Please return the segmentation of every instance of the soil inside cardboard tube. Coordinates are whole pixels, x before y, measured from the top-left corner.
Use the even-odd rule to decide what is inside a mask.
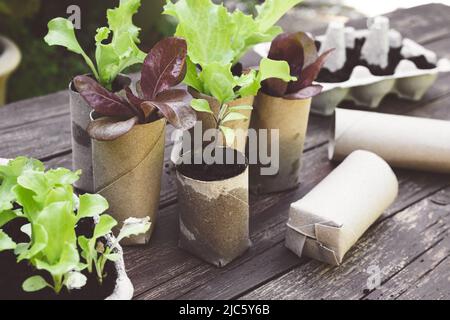
[[[185,159],[189,159],[191,163],[182,163],[177,166],[178,172],[185,176],[196,180],[209,182],[226,180],[240,175],[247,169],[247,160],[243,154],[235,150],[228,148],[220,148],[225,152],[217,153],[215,155],[215,163],[211,164],[206,164],[202,156],[202,164],[194,164],[194,153],[189,153],[184,156]],[[226,157],[234,159],[234,162],[230,164],[226,164]]]
[[[10,251],[5,251],[0,253],[0,300],[102,300],[111,295],[115,287],[117,276],[117,272],[113,262],[108,262],[105,267],[106,276],[101,286],[95,274],[89,274],[86,270],[82,272],[87,278],[87,284],[80,290],[73,290],[69,292],[64,288],[62,292],[57,296],[52,289],[46,289],[33,293],[27,293],[22,290],[22,283],[31,276],[40,275],[44,277],[48,283],[52,284],[48,272],[36,270],[25,261],[17,263],[16,256]],[[28,237],[19,230],[27,221],[23,219],[15,219],[2,228],[17,243],[29,242]],[[80,220],[76,230],[77,236],[84,235],[88,237],[92,236],[94,225],[94,219],[89,218]]]

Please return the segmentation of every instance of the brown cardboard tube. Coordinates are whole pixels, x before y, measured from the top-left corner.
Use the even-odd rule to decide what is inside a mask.
[[[446,121],[413,117],[358,111],[351,110],[337,109],[335,117],[333,132],[329,147],[329,159],[334,160],[341,160],[354,151],[360,149],[371,151],[377,154],[394,167],[444,173],[450,173],[450,122]]]
[[[340,265],[346,253],[366,231],[396,199],[398,192],[398,181],[392,170],[386,162],[378,156],[370,152],[358,150],[354,152],[339,166],[302,199],[291,205],[286,242],[286,246],[299,256],[307,256],[334,265]]]
[[[72,142],[72,156],[73,170],[83,170],[79,180],[74,183],[74,186],[82,191],[92,193],[94,190],[92,160],[92,144],[91,139],[86,130],[91,120],[90,116],[92,109],[75,89],[71,81],[69,87],[70,107]]]
[[[223,267],[244,253],[251,245],[249,234],[249,212],[248,189],[248,167],[243,173],[226,180],[206,182],[190,178],[177,171],[178,198],[180,211],[179,221],[180,225],[180,231],[179,246],[200,258],[218,267]]]
[[[107,199],[110,205],[108,213],[121,223],[129,217],[143,218],[150,217],[152,223],[152,227],[147,234],[124,240],[124,245],[144,244],[149,241],[156,221],[156,215],[158,210],[164,157],[165,135],[166,120],[162,119],[149,124],[137,125],[127,134],[113,141],[104,142],[93,140],[93,161],[94,183],[95,190]]]
[[[267,175],[261,175],[260,169],[261,165],[251,165],[250,170],[250,180],[251,190],[253,193],[262,194],[287,190],[294,188],[300,184],[300,173],[302,158],[309,117],[311,103],[311,99],[297,100],[289,100],[270,96],[260,92],[256,98],[252,121],[252,128],[258,130],[262,129],[273,130],[279,130],[279,170],[278,174],[273,176]],[[268,142],[268,150],[271,150],[271,140],[269,137]]]

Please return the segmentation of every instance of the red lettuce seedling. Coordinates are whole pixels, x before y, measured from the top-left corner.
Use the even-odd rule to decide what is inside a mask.
[[[88,132],[92,138],[102,141],[114,140],[130,131],[135,125],[149,123],[164,117],[177,128],[186,130],[194,126],[196,121],[196,114],[190,106],[192,99],[191,95],[185,90],[177,89],[171,89],[183,81],[186,74],[187,45],[184,39],[174,37],[161,40],[150,52],[145,59],[141,73],[141,80],[137,85],[137,95],[133,93],[130,87],[116,94],[107,90],[92,78],[85,76],[79,76],[74,79],[74,84],[79,93],[94,110],[97,118],[92,121],[88,128]]]
[[[287,99],[306,99],[317,95],[322,91],[322,86],[312,84],[317,77],[327,58],[334,49],[327,51],[319,56],[314,40],[302,31],[297,33],[285,33],[280,35],[273,40],[268,57],[273,60],[283,60],[288,62],[291,71],[291,75],[297,77],[296,81],[286,82],[280,79],[272,78],[265,80],[262,85],[262,91],[267,94],[277,97],[283,97]]]

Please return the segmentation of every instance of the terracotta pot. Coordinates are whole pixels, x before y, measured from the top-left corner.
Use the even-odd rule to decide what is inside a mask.
[[[82,174],[79,180],[74,184],[76,188],[82,191],[91,193],[94,192],[92,161],[92,144],[91,139],[86,130],[91,120],[90,116],[92,109],[77,91],[71,82],[69,86],[71,123],[72,141],[72,150],[73,170],[82,170]],[[131,82],[130,78],[120,74],[116,81],[115,86],[118,87],[118,91]]]
[[[248,168],[237,175],[225,180],[215,181],[203,181],[188,177],[181,173],[178,166],[177,175],[178,197],[180,212],[179,222],[180,228],[179,246],[200,258],[218,267],[223,267],[244,253],[251,245],[249,234],[248,176]],[[241,153],[240,157],[245,158]]]
[[[307,129],[311,103],[311,99],[297,100],[289,100],[281,98],[272,97],[260,92],[256,99],[252,123],[252,128],[257,130],[262,129],[267,129],[269,133],[267,150],[271,151],[272,143],[270,136],[270,130],[279,130],[279,170],[277,175],[261,175],[262,164],[250,165],[250,187],[252,192],[258,194],[263,194],[288,190],[297,187],[300,182],[300,172],[302,157]]]
[[[6,101],[6,97],[7,81],[10,76],[19,65],[21,60],[21,53],[18,47],[10,40],[4,37],[0,36],[0,107],[4,105]]]
[[[150,217],[153,226],[146,234],[124,240],[123,245],[139,245],[148,243],[154,227],[159,204],[164,157],[166,120],[162,119],[151,123],[136,126],[127,134],[113,141],[106,142],[93,140],[93,167],[94,187],[95,191],[105,197],[110,205],[109,213],[119,222],[119,227],[128,218],[132,217],[141,218]]]
[[[246,116],[248,120],[239,120],[226,123],[228,128],[235,130],[236,136],[234,143],[227,142],[226,146],[234,149],[242,153],[245,153],[249,126],[252,114],[252,110],[242,110],[238,112]],[[202,94],[191,88],[188,90],[195,99],[206,99],[209,103],[212,110],[217,118],[221,107],[216,99]],[[209,129],[216,128],[216,123],[212,114],[197,112],[197,119],[202,122],[203,132]],[[249,97],[238,99],[227,104],[231,107],[245,105],[253,106],[255,96],[249,96]],[[225,140],[222,133],[219,138],[220,140],[220,145],[225,146]]]

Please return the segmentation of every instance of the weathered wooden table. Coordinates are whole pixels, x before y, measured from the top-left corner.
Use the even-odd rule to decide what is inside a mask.
[[[225,268],[218,269],[202,262],[177,248],[178,222],[177,198],[173,172],[168,161],[171,145],[168,139],[160,210],[155,233],[149,246],[125,249],[128,273],[135,284],[135,299],[348,299],[437,299],[450,298],[450,176],[400,170],[396,170],[400,181],[400,194],[397,201],[375,224],[348,254],[343,265],[335,268],[307,259],[299,259],[284,247],[284,236],[289,204],[303,196],[336,166],[327,160],[327,135],[330,119],[311,116],[304,160],[302,183],[299,189],[290,192],[261,197],[251,197],[251,235],[254,246],[244,256]],[[0,157],[30,156],[43,160],[50,167],[62,166],[71,167],[71,156],[68,93],[64,91],[58,93],[12,104],[0,109]],[[390,13],[393,27],[443,56],[450,57],[450,8],[442,5],[429,5]],[[411,102],[392,97],[386,99],[379,111],[384,112],[450,120],[450,73],[441,77],[421,102]],[[376,277],[373,272],[381,271],[381,288],[369,290]],[[355,21],[353,25],[363,27],[364,21]]]

